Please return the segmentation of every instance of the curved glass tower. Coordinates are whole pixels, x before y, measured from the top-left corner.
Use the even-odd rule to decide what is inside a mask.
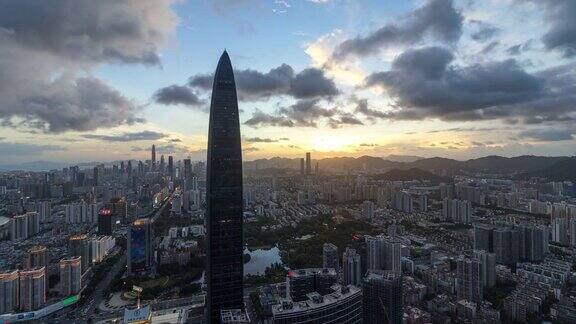
[[[206,302],[206,310],[208,318],[208,323],[220,323],[220,311],[224,309],[243,309],[243,232],[242,205],[243,201],[242,188],[242,159],[238,104],[233,71],[229,56],[225,50],[220,59],[214,77],[210,111],[207,162],[207,194],[206,198],[207,210],[207,278],[208,286]]]

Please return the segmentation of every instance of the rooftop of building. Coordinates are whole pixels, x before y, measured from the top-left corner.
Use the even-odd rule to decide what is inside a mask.
[[[224,323],[250,323],[250,318],[247,313],[239,309],[225,309],[221,310],[221,322]]]
[[[336,270],[333,268],[306,268],[308,269],[304,269],[290,270],[288,273],[288,277],[289,277],[293,279],[295,278],[321,274],[322,275],[336,275]]]
[[[317,292],[313,292],[306,295],[308,299],[300,302],[294,302],[289,298],[281,298],[278,304],[274,305],[272,310],[274,314],[284,314],[305,311],[322,307],[342,301],[356,295],[361,294],[361,288],[352,285],[346,286],[336,284],[331,287],[333,292],[322,296]]]

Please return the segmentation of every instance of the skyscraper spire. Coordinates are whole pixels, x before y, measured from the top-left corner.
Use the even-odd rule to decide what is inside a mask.
[[[220,323],[220,310],[229,309],[243,309],[243,232],[242,205],[243,201],[242,190],[242,168],[241,143],[238,104],[233,70],[228,53],[224,51],[218,63],[214,78],[210,112],[207,158],[207,235],[208,239],[207,250],[207,279],[208,285],[206,301],[207,323]]]

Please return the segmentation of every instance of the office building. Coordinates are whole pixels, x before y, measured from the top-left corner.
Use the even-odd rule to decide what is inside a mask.
[[[313,292],[317,292],[324,295],[330,292],[329,288],[337,282],[338,276],[334,268],[310,268],[308,269],[290,270],[286,278],[286,295],[296,302],[302,301],[306,299],[306,295]]]
[[[272,307],[272,318],[274,324],[320,323],[347,324],[362,324],[362,291],[359,287],[353,286],[343,286],[336,284],[330,287],[330,292],[323,295],[317,292],[312,292],[307,294],[305,299],[299,302],[295,302],[289,298],[285,299],[280,299],[277,304]]]
[[[308,152],[306,154],[306,175],[311,175],[311,154],[312,153]]]
[[[300,175],[303,176],[305,175],[305,160],[306,159],[302,158],[300,160]]]
[[[153,143],[151,150],[151,171],[155,171],[156,169],[156,149],[154,144]]]
[[[78,294],[82,287],[82,270],[81,257],[73,257],[60,260],[59,264],[60,286],[60,292],[62,296],[66,296]]]
[[[357,253],[355,249],[351,249],[347,248],[343,254],[342,269],[343,267],[343,280],[345,285],[351,285],[360,286],[362,277],[361,266],[361,256]]]
[[[115,227],[115,224],[114,215],[111,209],[107,208],[102,208],[104,209],[101,209],[98,215],[98,234],[101,235],[112,235]]]
[[[394,272],[379,270],[370,270],[367,274],[362,283],[363,289],[363,324],[380,324],[384,323],[397,324],[401,324],[403,320],[403,304],[402,281],[402,275]]]
[[[219,322],[222,309],[243,309],[243,229],[242,154],[238,105],[233,69],[228,54],[224,52],[219,61],[214,77],[213,88],[210,111],[207,158],[207,174],[206,213],[207,235],[206,275],[207,287],[206,304],[207,322]]]
[[[325,243],[323,246],[323,268],[334,268],[338,273],[339,269],[339,262],[338,247],[331,243]]]
[[[128,235],[127,245],[128,255],[127,265],[128,273],[132,274],[135,273],[142,273],[151,271],[154,266],[154,238],[152,222],[150,218],[142,218],[136,220],[131,226]]]
[[[9,270],[11,271],[0,272],[0,314],[11,313],[19,308],[19,270]]]
[[[168,156],[168,175],[172,178],[170,179],[174,179],[174,163],[173,156],[169,155],[171,156]]]
[[[19,274],[19,299],[20,309],[26,311],[35,310],[45,306],[46,302],[46,279],[45,267],[28,270],[22,270]]]

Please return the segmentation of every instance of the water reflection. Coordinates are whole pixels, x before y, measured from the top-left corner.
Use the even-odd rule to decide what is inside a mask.
[[[250,251],[248,248],[243,249],[245,254],[249,254],[251,258],[249,262],[244,264],[244,275],[249,275],[247,274],[256,275],[264,275],[266,268],[270,266],[275,263],[281,263],[280,251],[277,246],[275,246],[269,249],[258,249]]]

